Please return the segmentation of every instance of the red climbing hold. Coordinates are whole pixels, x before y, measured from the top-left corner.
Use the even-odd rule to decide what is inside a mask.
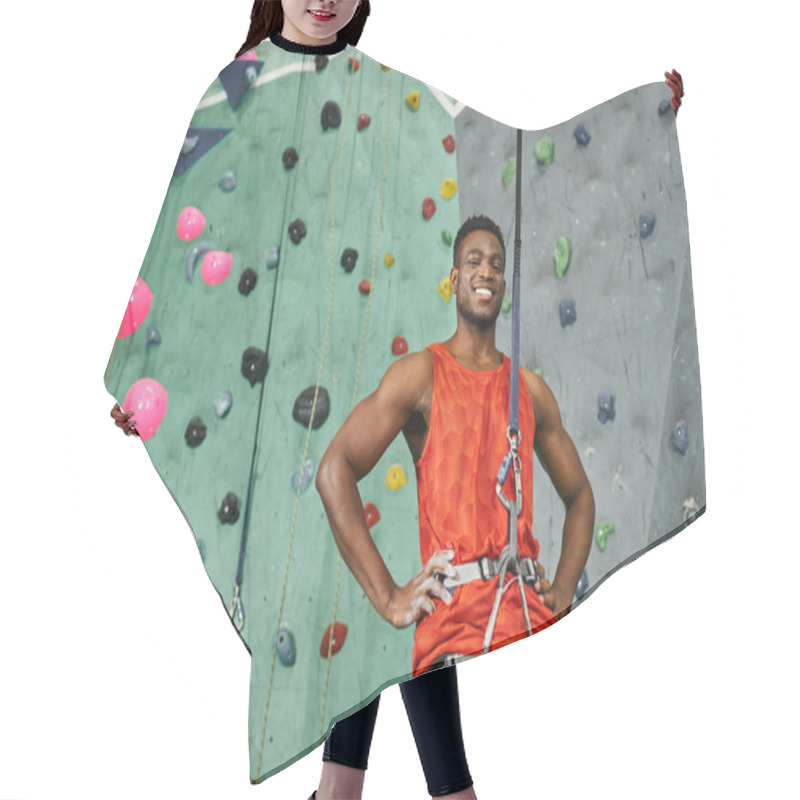
[[[352,73],[358,71],[360,65],[358,59],[355,59],[349,56],[348,61]]]
[[[408,352],[408,345],[405,339],[401,335],[394,338],[392,345],[392,354],[396,356],[404,354]]]
[[[436,206],[434,200],[429,197],[424,199],[423,204],[423,218],[428,221],[434,214],[436,210]]]
[[[372,502],[367,502],[364,507],[366,522],[368,527],[372,527],[380,521],[380,515],[376,507]]]
[[[366,113],[361,113],[358,118],[357,126],[359,132],[363,130],[370,125],[371,119]]]
[[[443,145],[446,152],[450,153],[454,152],[455,148],[455,141],[452,135],[447,135],[443,140]]]
[[[359,291],[363,294],[368,295],[371,290],[371,282],[365,279],[359,283]]]
[[[329,646],[331,655],[336,655],[341,649],[344,644],[347,633],[347,626],[342,623],[336,622],[333,627],[333,639],[332,643],[330,642],[331,626],[327,627],[323,635],[320,647],[320,656],[323,658],[328,658]]]

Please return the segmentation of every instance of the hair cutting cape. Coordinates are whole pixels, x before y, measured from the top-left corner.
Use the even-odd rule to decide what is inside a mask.
[[[388,686],[411,678],[415,625],[397,630],[379,615],[339,554],[314,480],[320,457],[355,405],[374,390],[392,361],[453,335],[457,305],[447,284],[456,232],[469,215],[486,214],[497,222],[505,237],[507,292],[511,294],[516,170],[522,170],[520,365],[539,372],[552,390],[595,493],[596,521],[592,549],[575,598],[583,599],[616,569],[682,529],[705,510],[703,434],[686,205],[671,91],[662,81],[641,86],[547,130],[523,132],[522,164],[516,164],[516,130],[458,102],[433,87],[385,66],[351,46],[328,56],[289,51],[267,40],[220,72],[196,108],[107,366],[105,386],[125,410],[134,410],[143,445],[197,539],[198,569],[204,566],[252,657],[249,719],[250,781],[261,782],[322,744],[335,721],[357,711]],[[422,569],[415,465],[402,435],[358,485],[372,536],[396,583],[402,586]],[[533,532],[540,546],[539,559],[552,579],[560,556],[564,507],[537,461],[533,479]],[[511,353],[510,296],[497,320],[496,346]],[[486,483],[490,504],[499,463],[485,463]],[[496,419],[496,436],[505,450],[508,410]],[[528,635],[520,613],[517,634],[494,647]]]

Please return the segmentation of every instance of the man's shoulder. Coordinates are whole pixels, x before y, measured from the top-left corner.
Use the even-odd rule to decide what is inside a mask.
[[[432,379],[434,366],[434,356],[430,349],[425,348],[421,350],[404,354],[395,361],[390,368],[398,377],[415,383],[428,381]]]

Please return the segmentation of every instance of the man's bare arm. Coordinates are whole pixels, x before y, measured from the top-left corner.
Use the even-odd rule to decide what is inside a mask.
[[[364,476],[369,473],[421,404],[422,398],[430,382],[430,353],[424,352],[406,355],[391,365],[376,390],[357,405],[332,440],[319,465],[315,483],[326,511],[332,532],[343,558],[376,609],[388,621],[398,627],[408,626],[424,611],[431,613],[435,607],[427,593],[435,594],[443,598],[446,591],[433,574],[435,570],[448,571],[448,566],[441,557],[431,561],[420,574],[401,591],[395,583],[369,532],[357,483]]]
[[[594,525],[595,509],[593,493],[574,443],[563,427],[560,412],[554,396],[543,380],[533,372],[522,370],[533,401],[536,419],[534,449],[543,467],[548,474],[566,510],[560,559],[551,586],[542,596],[544,602],[561,617],[568,612],[579,580],[589,555]]]

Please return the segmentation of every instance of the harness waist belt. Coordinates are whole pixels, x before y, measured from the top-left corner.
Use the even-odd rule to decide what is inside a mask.
[[[476,560],[455,565],[456,575],[452,577],[446,576],[442,573],[438,574],[439,579],[448,590],[469,582],[480,579],[486,581],[498,576],[500,557],[493,559],[485,556]],[[507,570],[514,576],[521,574],[524,579],[537,580],[538,576],[533,559],[529,557],[519,558],[519,563],[510,560]]]

